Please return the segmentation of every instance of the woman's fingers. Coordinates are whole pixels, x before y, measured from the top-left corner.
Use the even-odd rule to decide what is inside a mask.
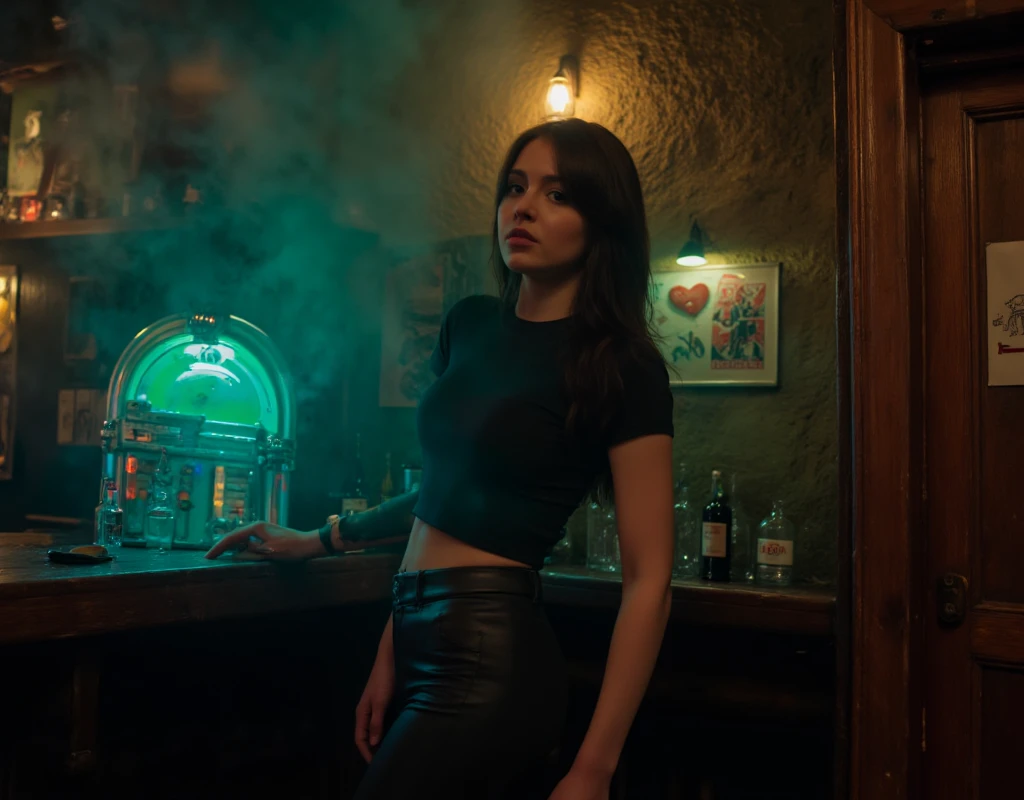
[[[373,704],[369,724],[369,742],[370,746],[375,747],[379,744],[382,736],[383,721],[385,708],[383,703],[378,702]]]
[[[368,740],[369,736],[369,727],[371,714],[368,701],[364,698],[356,708],[355,743],[361,755],[368,764],[372,759],[372,754]]]
[[[250,537],[255,537],[263,542],[267,542],[271,538],[271,534],[267,531],[265,522],[258,522],[240,528],[225,536],[205,554],[205,558],[214,559],[228,550],[243,550],[248,548]]]

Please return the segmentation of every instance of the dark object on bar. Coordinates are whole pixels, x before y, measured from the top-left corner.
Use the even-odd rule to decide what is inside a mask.
[[[104,563],[114,560],[105,547],[96,545],[85,545],[62,549],[49,549],[48,554],[49,559],[55,563],[72,564],[93,564]]]

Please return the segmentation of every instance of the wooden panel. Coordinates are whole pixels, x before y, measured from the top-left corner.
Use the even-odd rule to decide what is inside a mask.
[[[1000,453],[1024,434],[1024,424],[1012,421],[1011,409],[1020,409],[1021,393],[1016,387],[987,388],[986,366],[988,333],[984,243],[1005,238],[1024,238],[1019,204],[1024,196],[1012,183],[1024,177],[1018,110],[1024,108],[1024,73],[1009,70],[970,78],[947,76],[935,82],[923,103],[926,263],[924,286],[927,315],[926,343],[927,513],[926,525],[928,566],[925,628],[928,644],[926,663],[927,767],[922,795],[932,800],[1007,797],[1009,784],[989,794],[980,789],[989,744],[980,728],[985,702],[978,663],[1024,664],[1024,604],[984,602],[997,590],[1000,600],[1019,598],[1012,579],[1024,565],[1024,551],[1014,539],[1020,528],[1015,489]],[[936,578],[950,571],[969,578],[967,623],[955,628],[937,622]]]
[[[94,235],[135,231],[168,229],[182,226],[184,220],[169,218],[131,217],[122,218],[84,219],[19,223],[0,223],[0,240],[44,238],[59,236]]]
[[[701,626],[713,626],[826,636],[832,635],[835,598],[833,590],[791,588],[775,590],[729,584],[710,584],[695,580],[673,581],[672,622]],[[621,580],[607,577],[576,567],[553,567],[544,573],[544,597],[546,603],[569,606],[617,609],[621,599]]]
[[[249,562],[232,564],[230,560],[206,561],[198,551],[176,551],[163,555],[144,550],[123,549],[114,563],[83,566],[53,565],[46,560],[44,548],[27,546],[4,547],[0,552],[0,644],[65,638],[150,627],[182,622],[234,618],[283,611],[377,601],[390,597],[392,579],[399,561],[398,555],[350,556],[292,564]]]
[[[1024,606],[1008,607],[999,607],[986,604],[971,611],[970,647],[975,659],[989,662],[1009,664],[1024,665]]]
[[[945,3],[941,0],[864,0],[865,4],[876,14],[897,30],[903,30],[981,18],[1024,10],[1024,3],[1019,0],[949,0]]]
[[[928,539],[925,613],[929,648],[941,648],[952,655],[927,661],[924,675],[927,712],[927,758],[930,763],[964,766],[937,783],[929,783],[923,794],[929,798],[966,800],[969,796],[970,772],[960,735],[971,715],[971,700],[965,687],[969,685],[972,665],[966,656],[969,639],[969,626],[939,627],[936,620],[936,579],[949,571],[969,576],[969,533],[975,521],[972,513],[977,470],[969,467],[975,454],[972,421],[977,379],[971,361],[976,302],[973,276],[976,270],[969,241],[973,227],[967,201],[968,165],[966,127],[959,90],[952,88],[927,94],[923,103],[923,133],[925,244],[926,259],[923,288],[927,317],[925,376],[926,405],[925,409],[928,513],[923,527]]]
[[[850,797],[875,798],[903,796],[917,766],[911,751],[919,737],[910,709],[915,702],[913,681],[916,639],[913,565],[917,563],[910,534],[917,516],[920,454],[916,431],[919,409],[914,407],[919,365],[911,343],[921,335],[916,301],[911,299],[911,288],[919,279],[914,223],[916,211],[916,99],[907,79],[907,59],[902,38],[858,0],[850,0],[847,19],[850,199],[850,267],[852,288],[854,469],[854,570],[852,635]]]
[[[836,257],[837,287],[836,318],[837,344],[838,465],[839,483],[837,501],[838,526],[836,607],[834,617],[834,636],[836,652],[833,763],[833,800],[844,800],[849,797],[851,632],[854,570],[853,545],[853,439],[851,402],[852,392],[852,357],[850,291],[850,194],[848,76],[846,0],[833,0],[833,80],[835,125],[834,152],[836,191]]]
[[[978,504],[980,600],[1024,604],[1024,535],[1024,517],[1019,504],[1021,465],[1020,445],[1024,440],[1024,386],[987,387],[987,372],[979,369],[980,411],[979,430],[975,438],[981,469]],[[1024,157],[1024,117],[977,121],[974,127],[977,175],[978,243],[1024,240]],[[976,332],[977,359],[984,366],[988,346],[987,289],[982,249],[980,260]]]
[[[1024,737],[1020,731],[1020,715],[1024,705],[1024,672],[995,669],[982,669],[980,677],[982,704],[980,719],[981,735],[981,757],[979,766],[980,796],[989,800],[999,800],[1003,798],[1020,797],[1021,791],[1020,765],[1024,760]]]

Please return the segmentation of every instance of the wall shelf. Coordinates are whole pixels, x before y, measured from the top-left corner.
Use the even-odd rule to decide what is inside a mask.
[[[14,223],[0,223],[0,241],[22,239],[45,238],[63,236],[112,234],[116,233],[171,229],[181,224],[181,220],[172,218],[137,217],[139,218],[118,218],[84,219]]]

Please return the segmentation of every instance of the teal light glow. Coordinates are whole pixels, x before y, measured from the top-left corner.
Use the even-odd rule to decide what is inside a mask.
[[[184,336],[168,342],[163,352],[155,353],[143,366],[133,392],[135,398],[148,400],[154,410],[205,416],[208,420],[249,425],[262,424],[269,430],[276,429],[277,407],[267,392],[271,382],[257,359],[237,343],[203,344]]]

